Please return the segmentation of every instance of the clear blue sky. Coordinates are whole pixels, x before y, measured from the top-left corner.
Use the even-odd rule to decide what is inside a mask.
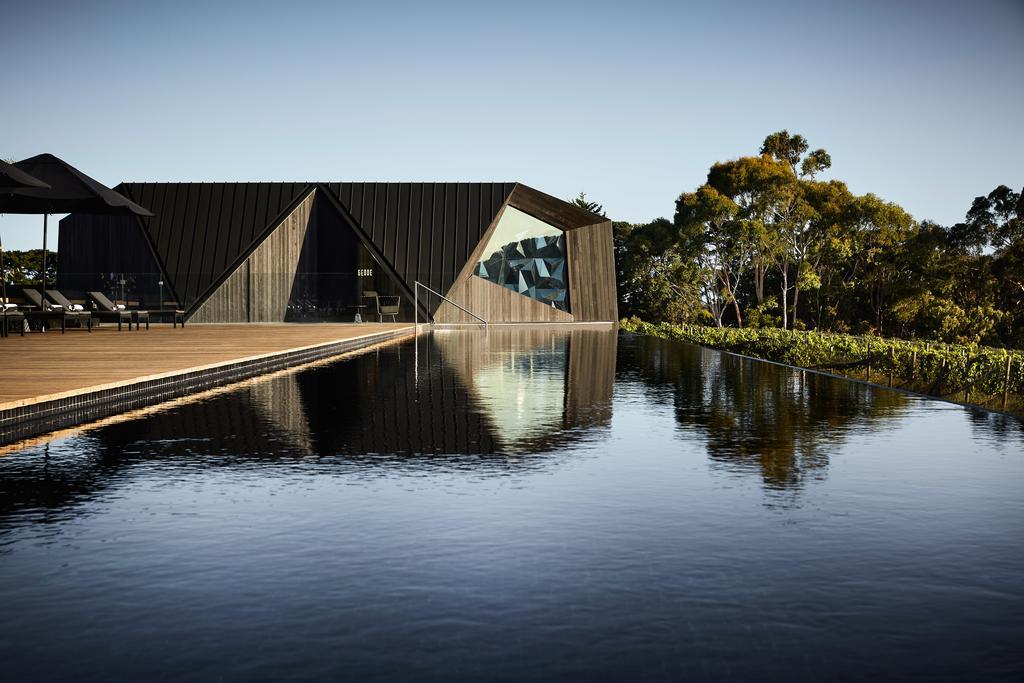
[[[679,192],[697,187],[714,161],[755,153],[766,134],[786,127],[833,154],[833,176],[846,180],[856,193],[873,192],[907,207],[917,218],[950,223],[960,220],[973,198],[1001,184],[1024,186],[1024,3],[1020,0],[960,2],[528,2],[239,2],[64,2],[0,0],[0,157],[20,159],[45,151],[55,153],[107,184],[134,181],[293,180],[517,180],[562,197],[585,191],[616,219],[639,221],[670,215]],[[7,248],[27,248],[38,245],[40,218],[4,215],[0,226]]]

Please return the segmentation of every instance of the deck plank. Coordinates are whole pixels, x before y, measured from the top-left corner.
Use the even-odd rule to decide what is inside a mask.
[[[0,338],[0,409],[12,404],[68,392],[74,393],[99,386],[130,382],[157,374],[183,372],[211,365],[406,328],[412,333],[414,327],[409,324],[367,324],[321,323],[317,324],[244,324],[226,325],[204,324],[175,329],[168,325],[153,325],[150,330],[117,332],[116,325],[105,325],[89,333],[83,330],[53,331]]]

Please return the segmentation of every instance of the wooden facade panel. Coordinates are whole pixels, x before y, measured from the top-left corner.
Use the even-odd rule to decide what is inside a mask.
[[[560,229],[567,231],[587,226],[601,220],[602,217],[585,210],[575,205],[521,184],[517,184],[509,196],[508,203],[514,207]]]
[[[287,306],[298,265],[312,207],[313,193],[285,218],[271,234],[251,255],[248,260],[250,272],[250,321],[255,322],[284,322]]]
[[[300,204],[279,223],[273,231],[227,279],[198,308],[191,318],[192,322],[284,322],[287,312],[287,307],[310,221],[315,193],[311,192]]]
[[[471,275],[458,281],[448,292],[447,297],[489,322],[573,322],[574,317],[570,314],[474,275]],[[442,323],[473,323],[478,321],[447,302],[442,302],[434,315],[434,321]]]
[[[575,329],[569,332],[569,351],[566,390],[566,422],[576,427],[586,427],[607,424],[612,417],[612,398],[615,375],[618,336],[616,330]]]
[[[199,306],[190,319],[191,322],[215,323],[238,323],[249,322],[249,269],[247,261],[232,273],[221,285],[212,296]]]
[[[571,230],[566,232],[566,243],[569,272],[570,306],[574,318],[579,322],[608,321],[617,321],[617,299],[611,221],[607,221]]]
[[[489,322],[613,322],[617,320],[617,302],[611,221],[606,221],[565,231],[569,281],[570,314],[475,276],[475,268],[504,211],[502,206],[497,212],[491,224],[481,237],[452,287],[447,291],[446,296]],[[435,313],[435,321],[447,323],[461,323],[474,322],[474,318],[444,302]],[[511,205],[515,195],[510,195],[505,205]]]

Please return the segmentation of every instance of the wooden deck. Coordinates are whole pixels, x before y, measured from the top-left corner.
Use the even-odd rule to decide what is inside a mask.
[[[117,332],[116,325],[104,325],[90,333],[83,330],[53,331],[0,338],[0,410],[136,383],[153,377],[193,371],[242,360],[406,329],[412,334],[414,330],[410,323],[323,324],[248,324],[226,325],[203,324],[174,329],[169,325],[153,325],[150,330]]]

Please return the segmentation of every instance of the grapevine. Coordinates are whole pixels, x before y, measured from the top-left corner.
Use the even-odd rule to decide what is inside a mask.
[[[889,383],[923,393],[1005,409],[1008,403],[1018,408],[1024,395],[1024,352],[990,347],[946,344],[937,342],[858,336],[810,331],[795,331],[772,328],[719,328],[696,325],[651,324],[632,317],[620,322],[624,331],[695,344],[808,369],[819,370],[883,384]]]

